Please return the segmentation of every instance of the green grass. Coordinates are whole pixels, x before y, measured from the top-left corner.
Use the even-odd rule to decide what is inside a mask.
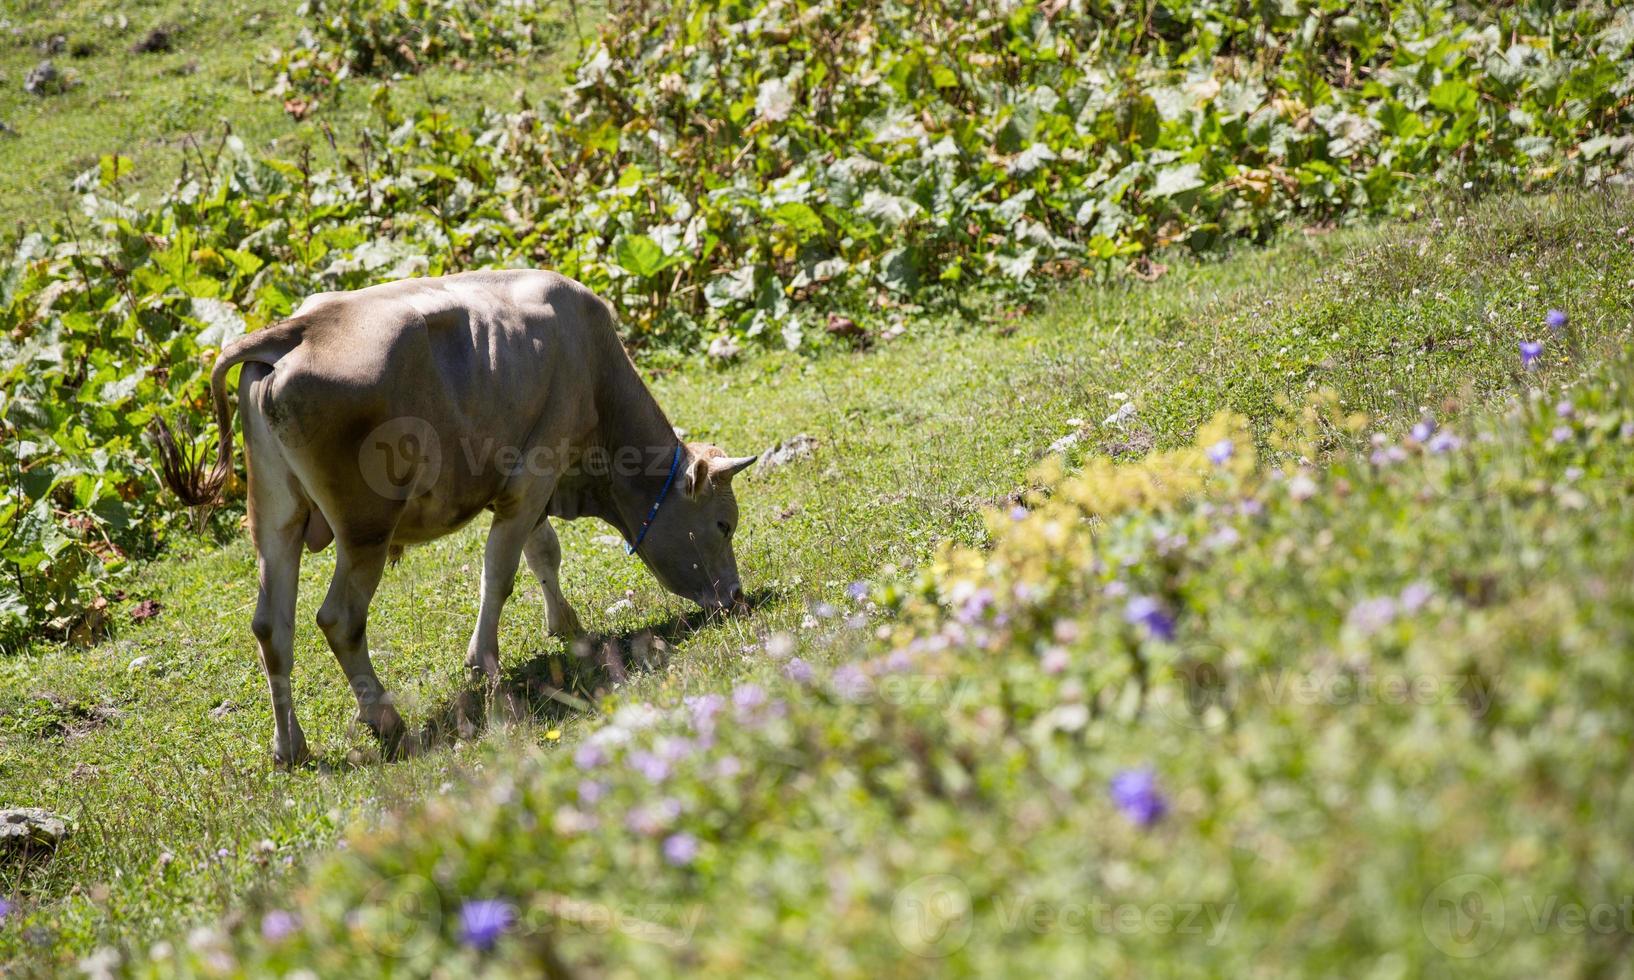
[[[1629,341],[1630,203],[1627,195],[1505,199],[1428,222],[1289,239],[1217,264],[1180,264],[1158,284],[1067,291],[1020,319],[912,325],[905,337],[863,354],[812,359],[764,354],[724,370],[700,365],[655,380],[657,394],[677,425],[743,453],[803,431],[821,440],[815,457],[743,482],[740,560],[746,585],[767,597],[751,616],[701,625],[588,523],[564,530],[564,588],[591,630],[628,642],[653,629],[670,640],[618,693],[619,702],[674,702],[680,695],[729,690],[743,676],[775,677],[760,644],[777,629],[800,634],[810,601],[842,602],[845,583],[924,565],[940,541],[985,542],[983,509],[1027,487],[1034,462],[1080,418],[1091,421],[1076,453],[1132,457],[1189,443],[1198,426],[1223,407],[1247,415],[1264,445],[1287,412],[1278,402],[1327,386],[1384,432],[1401,432],[1431,406],[1446,423],[1515,389],[1517,341],[1536,337],[1545,307],[1568,308],[1586,345],[1578,362],[1548,368],[1557,381]],[[102,944],[131,949],[284,893],[351,826],[354,848],[376,835],[410,851],[419,805],[471,780],[504,779],[538,745],[549,785],[565,785],[567,757],[552,747],[580,738],[586,719],[535,702],[543,723],[486,740],[463,740],[406,763],[379,765],[367,736],[349,727],[353,701],[312,620],[333,554],[307,557],[298,620],[295,684],[298,709],[320,766],[292,773],[273,772],[265,752],[272,725],[247,620],[254,600],[253,554],[244,541],[152,566],[129,599],[158,598],[162,615],[89,650],[42,644],[0,665],[0,801],[51,808],[76,816],[80,829],[50,862],[24,871],[0,868],[0,892],[19,904],[0,931],[0,956],[22,973],[49,971]],[[410,552],[384,583],[370,618],[377,666],[411,724],[449,717],[464,696],[460,659],[476,607],[480,528]],[[524,586],[508,605],[501,644],[513,680],[545,673],[561,646],[543,637],[540,594]],[[793,919],[745,926],[743,947],[733,947],[731,920],[711,920],[708,944],[678,958],[621,944],[616,956],[726,965],[811,911],[791,908]],[[561,875],[604,902],[638,902],[650,867],[613,860]],[[791,814],[819,805],[843,809],[850,790],[827,778],[792,786]],[[504,865],[482,842],[462,838],[455,877],[465,882]],[[554,802],[466,815],[473,826],[554,811]],[[1134,423],[1119,432],[1100,425],[1122,391],[1140,407]],[[970,819],[993,830],[994,813],[1023,816],[1031,803],[999,796]],[[820,665],[854,654],[856,644],[809,643],[800,654]],[[1056,830],[1099,818],[1069,798]],[[873,959],[828,962],[844,972],[889,957],[890,948],[873,948]],[[666,879],[663,895],[720,898]],[[774,843],[780,826],[774,811],[758,833]],[[635,609],[603,613],[629,590]],[[740,873],[779,873],[756,857]],[[1343,574],[1365,576],[1384,551]],[[1560,518],[1582,526],[1592,512]],[[447,830],[447,813],[426,825]]]
[[[286,113],[281,100],[265,94],[275,75],[264,59],[273,48],[288,48],[304,24],[295,3],[272,0],[142,0],[139,4],[100,0],[68,3],[15,0],[0,10],[0,118],[13,132],[0,135],[0,216],[29,228],[41,218],[77,208],[71,182],[107,154],[123,154],[135,163],[120,189],[149,196],[168,187],[188,166],[196,171],[229,130],[252,150],[296,161],[309,152],[314,167],[334,165],[337,153],[356,154],[360,133],[372,122],[368,100],[375,81],[355,79],[299,122]],[[562,65],[577,51],[571,30],[563,45],[512,65],[437,66],[395,84],[393,97],[401,111],[434,104],[462,116],[486,106],[511,106],[517,92],[536,102],[556,97]],[[47,56],[74,81],[68,92],[39,96],[24,92],[24,76]],[[174,29],[170,50],[138,54],[130,49],[155,28]],[[64,51],[48,55],[44,47],[56,36],[64,38]],[[593,37],[595,22],[585,13],[584,37]]]

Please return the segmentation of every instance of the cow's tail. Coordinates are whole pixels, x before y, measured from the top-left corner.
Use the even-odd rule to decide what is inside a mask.
[[[221,350],[211,373],[210,386],[218,432],[217,452],[215,462],[206,472],[204,459],[183,448],[160,418],[155,417],[149,428],[157,446],[159,470],[165,485],[188,506],[210,505],[218,500],[232,470],[233,432],[227,394],[227,375],[230,367],[247,362],[261,362],[271,365],[299,344],[305,325],[299,317],[267,327],[240,339]]]

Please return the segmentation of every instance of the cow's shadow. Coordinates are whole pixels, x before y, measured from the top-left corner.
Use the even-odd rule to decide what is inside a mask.
[[[428,712],[419,730],[405,739],[404,754],[417,754],[475,738],[496,722],[527,722],[549,725],[592,710],[603,695],[630,679],[665,667],[676,645],[702,627],[727,613],[677,612],[656,623],[622,633],[591,633],[574,641],[567,650],[544,651],[503,671],[496,684],[478,677]],[[746,597],[747,609],[737,615],[760,608],[776,597],[776,590],[760,588]]]

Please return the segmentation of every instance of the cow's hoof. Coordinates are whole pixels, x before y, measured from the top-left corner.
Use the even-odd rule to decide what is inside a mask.
[[[584,631],[581,622],[576,613],[570,606],[565,606],[553,615],[547,612],[547,632],[566,641],[570,642],[582,635]]]
[[[381,745],[383,756],[390,759],[400,758],[404,753],[404,745],[408,740],[406,727],[396,709],[389,704],[381,706],[377,711],[367,715],[360,713],[357,720],[369,728]]]
[[[280,747],[275,740],[272,750],[273,761],[275,768],[292,770],[307,763],[311,757],[304,736],[297,736],[290,745]]]
[[[484,680],[491,684],[497,682],[500,674],[500,667],[497,651],[490,653],[472,651],[467,654],[464,663],[473,680]]]

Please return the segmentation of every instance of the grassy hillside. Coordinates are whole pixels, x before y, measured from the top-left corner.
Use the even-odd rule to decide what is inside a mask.
[[[319,167],[336,166],[342,154],[357,153],[362,130],[381,125],[371,114],[369,79],[320,98],[308,96],[310,107],[295,119],[282,98],[266,94],[276,83],[277,52],[295,47],[302,30],[313,26],[297,4],[270,0],[145,0],[141,2],[15,0],[0,10],[0,177],[0,209],[10,233],[19,223],[32,230],[43,217],[80,210],[71,182],[111,153],[130,160],[117,191],[155,198],[185,171],[198,173],[220,140],[231,131],[253,150],[296,160],[306,152]],[[557,5],[560,42],[502,66],[484,60],[429,65],[396,96],[406,107],[435,106],[466,116],[485,106],[512,104],[518,91],[538,101],[558,94],[560,68],[576,49],[565,3]],[[61,80],[35,93],[24,90],[29,73],[49,59]],[[587,15],[582,30],[592,33],[594,25]]]
[[[627,968],[768,963],[867,972],[903,956],[890,922],[897,889],[930,873],[960,876],[949,917],[968,893],[976,937],[946,962],[967,967],[1090,955],[1115,972],[1162,937],[1065,933],[996,924],[1034,897],[1055,908],[1100,895],[1238,911],[1220,945],[1165,947],[1174,958],[1246,956],[1281,934],[1289,966],[1313,969],[1347,955],[1441,965],[1412,904],[1456,870],[1496,874],[1484,855],[1527,846],[1496,825],[1455,846],[1457,812],[1573,813],[1584,854],[1609,846],[1596,800],[1617,785],[1566,780],[1541,799],[1526,764],[1479,765],[1525,731],[1556,752],[1537,711],[1566,722],[1584,695],[1547,651],[1599,642],[1615,663],[1615,569],[1625,566],[1618,440],[1634,207],[1624,194],[1505,201],[1411,226],[1301,237],[1215,265],[1183,266],[1154,287],[1083,289],[993,332],[926,326],[865,355],[808,360],[769,355],[724,370],[665,375],[656,388],[679,425],[740,450],[806,431],[820,441],[814,457],[745,483],[742,564],[761,605],[749,618],[694,623],[592,526],[566,528],[565,587],[593,629],[623,650],[631,676],[597,714],[582,716],[526,691],[575,661],[543,636],[537,590],[518,591],[502,639],[512,690],[539,722],[480,743],[460,736],[460,650],[475,609],[480,530],[412,551],[383,587],[371,623],[382,671],[412,723],[438,726],[450,748],[401,765],[378,766],[366,735],[348,729],[350,694],[310,621],[329,555],[307,559],[297,641],[296,694],[320,767],[291,774],[269,772],[260,753],[271,725],[246,623],[253,592],[251,553],[243,543],[147,571],[137,594],[161,601],[161,616],[89,651],[44,645],[0,665],[0,795],[72,812],[81,828],[52,862],[0,883],[16,903],[0,944],[21,970],[47,969],[103,945],[130,950],[226,912],[233,954],[330,971],[381,942],[423,965],[460,947],[456,914],[465,898],[501,898],[546,925],[501,945],[497,969],[555,936],[568,962]],[[1081,430],[1069,457],[1148,459],[1160,467],[1221,409],[1247,417],[1237,460],[1259,450],[1263,463],[1198,496],[1159,491],[1125,520],[1111,486],[1059,495],[1105,511],[1093,542],[1047,546],[1055,587],[1032,613],[992,600],[1011,626],[924,641],[950,623],[997,625],[983,606],[970,621],[962,560],[930,581],[951,610],[907,604],[892,568],[924,567],[941,539],[988,543],[987,509],[1050,477],[1028,474],[1053,442]],[[721,727],[719,748],[682,763],[662,788],[619,759],[585,774],[573,756],[622,705],[677,706],[751,681],[789,706],[771,729]],[[1499,707],[1460,728],[1451,694],[1419,711],[1264,693],[1263,677],[1327,678],[1347,662],[1436,681],[1469,674],[1465,651],[1496,686]],[[1441,458],[1408,441],[1404,463],[1375,470],[1351,456],[1368,442],[1336,421],[1300,435],[1303,398],[1325,387],[1394,446],[1428,411],[1463,447]],[[1114,768],[1156,766],[1172,817],[1151,834],[1121,828],[1102,787]],[[834,698],[829,674],[889,653],[954,650],[908,671],[901,697]],[[637,917],[704,909],[691,943],[652,943],[687,924],[674,917],[608,935],[563,927],[561,896]],[[1360,627],[1351,607],[1423,580],[1438,626]],[[1106,577],[1158,598],[1182,626],[1180,643],[1127,646],[1126,605]],[[1235,714],[1189,723],[1180,677],[1225,670]],[[1528,883],[1595,897],[1595,872],[1534,858],[1500,869]],[[1077,623],[1064,674],[1045,670],[1034,651],[1061,617]],[[674,795],[686,817],[649,841],[630,814]],[[299,910],[304,932],[258,951],[262,911]],[[671,868],[659,847],[682,829],[700,841],[697,861]],[[1359,877],[1334,839],[1396,855]],[[1008,588],[1012,545],[1019,532],[999,528],[992,588]],[[1320,894],[1335,912],[1286,935],[1282,922]],[[385,910],[429,902],[443,912],[408,931]],[[1593,697],[1609,739],[1623,711],[1610,689]],[[1356,801],[1401,798],[1435,801],[1345,817]],[[1549,341],[1536,370],[1521,372],[1518,342]],[[748,775],[724,783],[707,769],[729,751]],[[786,678],[791,655],[812,666],[817,694]],[[1571,334],[1550,339],[1544,310],[1569,310]],[[1248,493],[1270,516],[1220,519]],[[1577,417],[1539,429],[1562,396],[1575,399]],[[1562,423],[1587,444],[1566,452],[1548,434]],[[607,783],[599,803],[579,795],[586,775]],[[1124,397],[1137,406],[1132,420],[1103,424]],[[1130,664],[1140,663],[1149,704],[1135,696]],[[1316,501],[1288,489],[1303,477],[1322,489]],[[881,609],[846,596],[861,579]],[[350,827],[347,854],[320,857]],[[634,608],[603,613],[632,589]]]
[[[329,153],[266,156],[237,136],[213,143],[174,190],[132,203],[125,196],[138,162],[110,150],[86,176],[74,216],[30,226],[0,267],[0,461],[13,491],[0,505],[0,636],[0,651],[37,631],[94,640],[131,564],[160,556],[187,518],[158,489],[144,432],[157,415],[207,447],[213,436],[202,393],[216,350],[240,334],[288,315],[305,295],[410,275],[517,266],[551,267],[580,279],[612,301],[628,343],[647,364],[675,364],[778,346],[810,352],[868,344],[928,315],[963,314],[978,293],[1023,303],[1070,283],[1158,277],[1180,255],[1216,255],[1294,225],[1417,212],[1427,199],[1529,187],[1599,186],[1623,180],[1634,139],[1634,25],[1628,10],[1606,4],[1296,4],[1248,17],[1235,0],[1167,6],[1124,0],[1096,7],[1030,0],[1011,7],[825,0],[619,4],[593,44],[571,45],[561,7],[531,0],[308,0],[297,37],[266,50],[267,101],[306,115],[306,138],[358,107],[369,129],[323,142]],[[578,54],[559,99],[490,97],[572,49]],[[86,130],[100,116],[61,112],[64,134]],[[441,103],[436,84],[462,95]]]

